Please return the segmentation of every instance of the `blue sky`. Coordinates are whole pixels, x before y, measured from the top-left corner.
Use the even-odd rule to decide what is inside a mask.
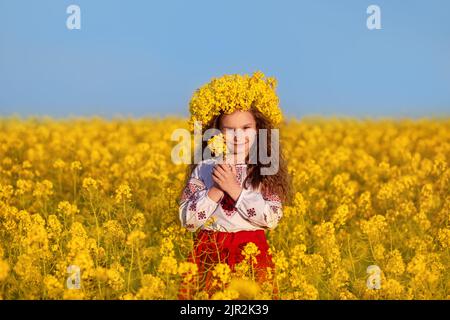
[[[110,116],[119,114],[133,116],[188,114],[188,102],[194,90],[214,77],[232,73],[251,73],[257,69],[277,78],[281,107],[286,115],[299,117],[312,114],[360,116],[422,116],[450,114],[450,0],[392,0],[266,1],[262,0],[190,1],[42,0],[38,1],[0,0],[0,115],[49,115],[60,118],[70,115],[97,115]],[[81,30],[67,30],[66,25],[66,7],[75,3],[81,7]],[[381,30],[367,30],[367,6],[375,4],[381,8]]]

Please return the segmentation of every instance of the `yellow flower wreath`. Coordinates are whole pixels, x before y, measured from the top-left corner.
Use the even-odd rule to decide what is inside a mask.
[[[277,80],[272,77],[267,77],[260,71],[255,71],[252,76],[247,74],[243,75],[236,74],[228,75],[224,75],[219,78],[215,78],[195,91],[189,103],[189,109],[191,116],[189,123],[190,131],[194,130],[194,121],[200,121],[202,126],[205,127],[209,125],[213,118],[223,112],[227,114],[233,113],[236,110],[248,111],[252,106],[257,109],[271,122],[274,127],[281,123],[282,119],[282,114],[279,105],[279,99],[276,93]]]

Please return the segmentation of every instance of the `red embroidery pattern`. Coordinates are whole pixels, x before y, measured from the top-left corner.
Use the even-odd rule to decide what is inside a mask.
[[[278,213],[278,211],[279,207],[274,205],[270,205],[270,207],[274,212]]]
[[[249,217],[253,217],[256,216],[256,213],[254,208],[251,208],[247,209],[247,214]]]
[[[236,203],[226,192],[220,203],[222,208],[226,215],[230,217],[236,213],[237,211],[235,204]]]
[[[190,198],[190,200],[195,202],[196,201],[198,200],[200,196],[199,195],[197,192],[193,194]]]
[[[204,210],[197,213],[198,217],[199,220],[203,220],[206,219],[206,214]]]
[[[197,208],[196,204],[198,204],[194,201],[190,203],[189,208],[190,211],[196,211],[196,206]]]
[[[194,229],[194,225],[192,224],[186,224],[186,228],[189,229]]]
[[[281,200],[279,196],[277,194],[273,193],[262,193],[263,199],[267,201],[281,202]]]
[[[271,205],[270,206],[270,207],[273,211],[274,212],[276,213],[278,223],[281,219],[282,215],[280,209],[279,211],[280,207],[279,206]]]
[[[272,205],[270,205],[270,207],[274,213],[275,213],[277,218],[277,222],[279,222],[281,220],[282,216],[282,211],[280,210],[281,208],[280,206]]]
[[[183,192],[181,199],[181,201],[187,200],[188,199],[198,191],[205,189],[205,187],[196,183],[188,182],[188,183]]]

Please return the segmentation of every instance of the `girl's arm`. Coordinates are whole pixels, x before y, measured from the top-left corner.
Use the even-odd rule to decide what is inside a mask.
[[[235,206],[240,215],[255,225],[258,226],[271,229],[275,228],[283,215],[281,201],[278,195],[274,193],[264,194],[260,192],[247,189],[243,189],[236,201]]]
[[[193,232],[203,225],[216,209],[219,204],[210,197],[211,194],[215,194],[206,188],[205,184],[198,177],[198,170],[194,170],[193,174],[184,189],[179,205],[179,218],[182,226]]]

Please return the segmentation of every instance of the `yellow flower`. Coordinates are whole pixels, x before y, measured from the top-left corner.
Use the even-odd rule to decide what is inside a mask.
[[[282,251],[275,253],[274,258],[275,270],[276,278],[280,281],[287,277],[287,272],[289,267],[289,263],[283,251]]]
[[[234,300],[239,298],[239,292],[233,289],[226,288],[225,290],[216,292],[212,295],[211,300]]]
[[[354,294],[347,290],[344,290],[339,293],[339,299],[342,300],[357,300],[357,298]]]
[[[442,263],[441,263],[439,254],[433,253],[417,253],[413,258],[407,265],[407,271],[413,275],[413,283],[414,287],[423,288],[423,286],[427,287],[435,285],[442,276],[442,271],[446,269]]]
[[[403,285],[398,281],[394,279],[386,279],[382,278],[381,283],[382,283],[381,288],[381,296],[385,299],[389,299],[391,300],[396,299],[405,300],[406,296],[405,295],[405,289]]]
[[[139,228],[143,228],[146,221],[144,214],[141,212],[137,212],[137,213],[133,215],[133,217],[131,221],[131,225],[136,226]]]
[[[13,186],[9,185],[2,185],[0,182],[0,199],[10,199],[14,193],[14,189]]]
[[[439,229],[437,238],[443,248],[450,248],[450,228],[443,228]]]
[[[162,256],[173,256],[174,254],[174,246],[173,241],[168,237],[166,237],[162,239],[160,246],[160,252]]]
[[[82,169],[81,162],[77,161],[73,161],[72,163],[71,161],[70,167],[71,171],[78,171]]]
[[[246,244],[242,251],[242,253],[244,256],[246,260],[250,261],[251,265],[255,265],[257,262],[256,256],[260,254],[260,251],[256,244],[252,242],[250,242]]]
[[[142,242],[142,241],[146,239],[147,237],[145,233],[139,230],[133,230],[128,236],[126,244],[130,246],[139,246]]]
[[[131,293],[126,293],[122,295],[120,299],[123,300],[136,300],[136,297]]]
[[[0,282],[4,281],[7,277],[9,272],[9,266],[7,262],[3,260],[0,259]]]
[[[63,281],[60,281],[55,277],[51,275],[47,275],[44,279],[44,283],[48,298],[53,299],[60,299],[64,291]]]
[[[66,300],[81,300],[85,299],[85,294],[82,290],[74,289],[66,289],[65,291],[64,289],[63,299]]]
[[[66,165],[64,161],[62,159],[58,159],[54,161],[53,166],[56,169],[64,169]]]
[[[227,284],[230,280],[231,274],[231,270],[228,264],[222,263],[217,263],[212,272],[214,279],[213,283],[216,285],[223,285]]]
[[[293,294],[294,299],[305,300],[314,300],[318,299],[319,296],[317,288],[316,288],[307,281],[304,275],[294,273],[294,275],[290,278],[292,286],[297,291],[294,291],[294,296]]]
[[[193,279],[196,274],[197,276],[198,269],[197,264],[189,262],[183,262],[179,264],[178,269],[178,274],[183,277],[183,281],[188,283]]]
[[[137,293],[136,296],[137,299],[150,300],[161,299],[164,297],[164,293],[166,288],[166,286],[163,281],[159,278],[150,274],[145,274],[141,281],[142,281],[142,286]]]
[[[296,192],[294,197],[294,201],[293,202],[296,210],[296,214],[300,215],[301,216],[305,215],[307,212],[308,207],[308,203],[304,196],[300,192]]]
[[[122,227],[118,221],[116,220],[110,220],[106,222],[105,222],[103,226],[105,230],[105,236],[110,237],[112,241],[113,240],[117,240],[124,239],[126,235]]]
[[[178,268],[177,264],[177,260],[174,257],[170,256],[163,256],[160,263],[158,268],[158,272],[161,274],[169,275],[173,275],[177,274]]]
[[[362,220],[361,222],[361,226],[362,232],[368,236],[369,238],[376,239],[380,238],[387,230],[388,225],[384,216],[380,215],[376,215],[367,220]]]
[[[225,142],[224,137],[222,133],[221,133],[214,136],[207,141],[207,145],[212,152],[213,152],[215,156],[223,154],[227,154],[228,152],[227,146]]]
[[[70,202],[66,201],[62,201],[58,203],[58,207],[57,208],[58,212],[64,215],[71,216],[72,216],[78,213],[79,211],[76,204],[71,204]]]
[[[337,226],[335,227],[340,227],[344,225],[349,217],[349,209],[347,204],[342,204],[336,209],[336,213],[333,216],[331,221]]]
[[[120,204],[124,201],[130,201],[132,195],[131,194],[131,188],[127,185],[129,184],[123,183],[125,184],[121,184],[116,190],[115,197],[115,202],[119,204]]]
[[[245,279],[235,278],[236,277],[232,278],[228,287],[228,289],[234,291],[238,293],[238,297],[234,298],[237,299],[249,300],[252,299],[257,299],[259,294],[260,294],[261,289],[259,285],[254,281],[249,279]]]
[[[282,299],[450,299],[450,274],[448,250],[450,246],[450,177],[449,160],[450,122],[449,118],[391,120],[327,119],[318,116],[285,122],[280,133],[288,159],[288,172],[291,177],[293,199],[284,205],[285,221],[273,230],[266,230],[269,250],[275,266],[267,269],[266,281],[256,284],[251,281],[257,274],[251,264],[262,255],[252,243],[242,253],[243,260],[231,270],[225,264],[216,268],[212,280],[214,294],[204,288],[204,276],[197,263],[184,258],[198,251],[196,237],[179,224],[176,199],[186,178],[186,167],[173,164],[169,153],[173,146],[170,138],[174,129],[187,127],[186,119],[173,117],[167,119],[144,118],[137,120],[76,119],[65,121],[47,119],[43,122],[12,119],[0,119],[0,299],[176,299],[179,287],[186,287],[195,299],[271,299],[276,286]],[[200,106],[218,102],[206,114],[236,110],[260,99],[252,94],[271,85],[259,78],[252,83],[239,77],[219,80],[196,96],[197,110],[206,111]],[[375,290],[367,288],[367,280],[375,280],[366,271],[371,264],[380,267],[381,289]],[[77,272],[79,266],[81,290],[71,289],[67,281],[74,280]],[[219,223],[218,216],[212,215],[204,226]],[[205,264],[205,269],[212,272],[216,264]],[[114,204],[116,191],[121,204]],[[133,199],[124,211],[121,205]]]
[[[47,180],[43,180],[42,182],[37,182],[35,188],[33,192],[33,195],[37,197],[47,197],[53,194],[53,185],[51,181]]]
[[[386,267],[384,269],[386,272],[391,273],[395,275],[400,275],[404,273],[405,269],[405,265],[403,261],[402,255],[398,249],[395,249],[388,254],[388,259]]]
[[[373,255],[376,261],[383,261],[385,258],[385,249],[383,245],[379,243],[378,243],[374,245],[373,250]]]
[[[62,226],[56,215],[50,215],[47,220],[47,226],[48,238],[51,239],[58,241],[62,231]]]
[[[94,179],[91,177],[86,177],[88,178],[84,178],[82,183],[82,187],[86,189],[90,189],[97,190],[100,184],[101,184],[100,181],[98,181]]]
[[[124,288],[124,284],[125,282],[122,276],[118,270],[114,269],[107,269],[106,271],[107,279],[108,277],[107,283],[112,289],[118,291],[123,289]]]
[[[236,110],[246,111],[252,108],[256,108],[259,111],[275,126],[281,123],[282,119],[282,114],[279,105],[279,99],[275,91],[276,87],[276,79],[269,77],[264,79],[265,75],[258,70],[251,75],[240,75],[236,74],[230,75],[224,75],[219,78],[213,78],[211,81],[195,91],[189,104],[189,108],[191,115],[189,122],[190,128],[193,132],[197,120],[203,127],[209,125],[214,116],[218,115],[222,112],[228,114],[232,113]]]

